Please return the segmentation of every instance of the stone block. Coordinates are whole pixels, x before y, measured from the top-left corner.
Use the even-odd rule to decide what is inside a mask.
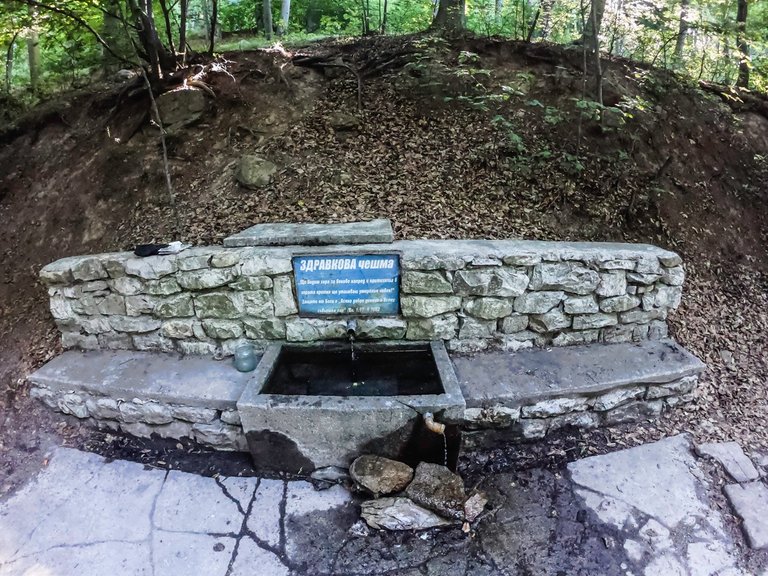
[[[403,270],[419,270],[423,271],[442,270],[454,271],[465,267],[467,263],[466,259],[459,255],[454,255],[442,254],[440,255],[420,253],[405,253],[401,258],[401,266]]]
[[[178,270],[183,271],[188,271],[204,269],[209,267],[211,259],[214,249],[210,247],[194,247],[180,253],[177,258],[177,262]]]
[[[108,317],[95,316],[93,317],[82,318],[80,322],[84,331],[89,334],[101,334],[109,332],[112,330]]]
[[[587,314],[596,313],[600,311],[598,303],[594,295],[587,295],[583,296],[569,296],[564,301],[564,311],[568,314]]]
[[[210,292],[212,293],[197,294],[194,298],[194,308],[196,316],[202,319],[210,318],[225,319],[230,319],[239,318],[242,314],[242,302],[239,298],[239,294],[232,294],[225,292]],[[248,293],[253,295],[253,292]]]
[[[145,283],[142,279],[135,277],[124,276],[118,278],[112,279],[108,281],[109,288],[118,294],[126,296],[130,296],[140,294],[145,290]]]
[[[459,321],[456,314],[442,314],[444,315],[421,319],[408,320],[407,325],[406,340],[450,340],[456,337],[456,332],[458,329]]]
[[[503,259],[503,263],[507,265],[528,267],[537,265],[542,261],[541,256],[536,254],[515,254],[506,256]]]
[[[593,408],[597,411],[605,411],[610,410],[635,399],[643,397],[645,393],[645,386],[633,386],[631,387],[617,389],[601,395],[596,398],[593,403]]]
[[[181,292],[181,288],[176,280],[171,277],[166,277],[158,280],[151,280],[147,281],[144,289],[146,293],[154,295],[172,295]]]
[[[215,268],[228,268],[236,265],[240,263],[241,251],[237,250],[224,250],[213,253],[210,260],[210,265]]]
[[[62,296],[54,296],[50,298],[49,305],[52,316],[56,319],[68,319],[72,317],[74,313],[70,300]]]
[[[145,279],[158,279],[176,272],[178,267],[175,255],[163,256],[157,255],[143,258],[137,257],[132,258],[126,261],[124,266],[126,274]]]
[[[188,290],[203,290],[215,288],[227,285],[237,277],[237,272],[235,268],[217,268],[213,269],[203,269],[176,273],[176,280],[181,287]]]
[[[504,317],[510,315],[513,311],[513,304],[511,300],[497,298],[481,297],[465,301],[464,306],[464,310],[471,315],[481,319],[492,320]]]
[[[288,341],[297,342],[308,342],[335,339],[347,339],[346,324],[344,320],[328,320],[312,318],[291,318],[286,321],[286,337]]]
[[[616,314],[595,313],[595,314],[573,316],[573,330],[589,330],[617,324],[618,320]]]
[[[567,346],[594,343],[598,341],[599,335],[599,330],[582,330],[584,331],[568,332],[563,332],[557,335],[553,340],[552,344],[555,346]]]
[[[652,256],[642,257],[637,261],[635,268],[635,272],[645,274],[661,274],[662,269],[658,257]]]
[[[75,281],[88,281],[106,279],[109,277],[107,272],[102,263],[97,257],[90,257],[86,256],[72,263],[71,268],[72,276]]]
[[[535,315],[531,315],[529,319],[529,325],[531,330],[542,333],[552,332],[571,327],[572,318],[563,313],[560,309],[554,309],[545,314]]]
[[[520,418],[520,408],[510,408],[499,406],[490,406],[481,408],[467,408],[464,413],[464,418],[463,425],[473,428],[488,429],[505,428],[509,427]]]
[[[601,299],[599,304],[601,312],[609,313],[624,312],[640,306],[641,300],[635,296],[624,294],[620,296],[609,297]]]
[[[129,296],[125,296],[125,305],[126,315],[131,316],[139,316],[143,314],[151,314],[153,311],[158,301],[156,297],[144,294]]]
[[[229,287],[234,290],[241,291],[266,290],[272,288],[273,284],[272,278],[268,276],[241,276],[229,284]]]
[[[619,313],[619,321],[623,324],[641,324],[648,323],[654,320],[662,319],[666,318],[666,311],[661,309],[654,309],[646,311],[638,309],[634,309],[629,311]]]
[[[457,296],[401,296],[401,308],[403,316],[410,318],[430,318],[454,311],[458,310],[461,306],[461,298]]]
[[[520,434],[523,438],[530,440],[540,439],[545,437],[548,431],[549,423],[547,419],[522,419],[517,423],[519,424]]]
[[[680,305],[682,294],[682,290],[681,286],[675,286],[659,285],[656,290],[654,303],[656,307],[675,309]]]
[[[85,400],[81,395],[69,393],[71,394],[65,394],[58,399],[57,407],[63,414],[72,415],[80,419],[86,419],[89,415]]]
[[[167,321],[162,324],[161,331],[162,335],[169,338],[177,339],[190,338],[194,337],[194,321],[191,319],[176,319]]]
[[[89,313],[93,314],[98,313],[106,315],[126,315],[125,300],[123,296],[116,294],[109,294],[99,301],[94,303],[96,310]]]
[[[243,328],[240,322],[231,320],[211,319],[207,319],[202,322],[204,331],[208,337],[216,339],[226,339],[239,338],[243,333]]]
[[[620,296],[626,294],[627,290],[627,281],[625,271],[612,271],[614,272],[601,273],[599,283],[595,292],[598,296],[607,297]]]
[[[543,314],[555,307],[564,299],[565,295],[562,291],[541,291],[537,292],[528,292],[516,298],[514,302],[514,310],[519,313],[530,314]]]
[[[406,294],[453,294],[453,288],[451,284],[446,278],[444,273],[440,271],[430,271],[426,272],[414,271],[403,271],[401,279],[401,291]]]
[[[666,323],[662,321],[652,321],[649,326],[648,333],[647,335],[649,339],[664,339],[668,337],[668,327]]]
[[[298,308],[294,294],[292,281],[289,275],[275,277],[273,280],[274,310],[274,315],[282,317],[298,313]],[[262,293],[258,291],[254,293]]]
[[[696,451],[699,456],[706,456],[712,458],[720,463],[731,478],[737,482],[742,483],[754,481],[760,479],[760,474],[752,462],[746,455],[737,442],[724,442],[722,443],[707,443],[696,445]]]
[[[116,400],[112,398],[90,398],[86,400],[86,406],[90,415],[94,418],[99,419],[106,419],[117,420],[120,415],[118,404]]]
[[[221,450],[225,450],[242,451],[247,450],[247,444],[241,428],[217,421],[207,424],[197,423],[192,426],[192,431],[194,439],[200,443],[214,447]]]
[[[605,343],[625,343],[634,341],[634,334],[637,327],[636,325],[618,325],[607,327],[601,330],[602,336],[601,340]]]
[[[357,339],[377,340],[381,339],[394,340],[399,340],[404,338],[407,328],[407,324],[405,320],[394,318],[372,318],[368,319],[362,319],[358,321],[357,334]]]
[[[275,318],[269,319],[242,318],[242,322],[246,337],[250,339],[269,340],[283,339],[286,338],[286,325],[284,320]]]
[[[157,352],[173,352],[175,349],[175,342],[161,334],[160,331],[146,334],[137,334],[132,337],[133,348],[140,351]]]
[[[665,268],[662,273],[661,280],[664,283],[673,286],[681,286],[684,284],[685,274],[684,268],[680,266],[669,268]]]
[[[510,268],[486,269],[467,269],[457,271],[454,276],[453,286],[455,294],[464,295],[512,297],[522,295],[529,283],[529,278],[526,272]]]
[[[220,418],[224,423],[236,426],[241,426],[241,422],[239,414],[234,408],[230,410],[223,410],[221,413]]]
[[[522,418],[548,418],[577,411],[582,411],[588,409],[588,402],[586,398],[582,397],[574,398],[555,398],[541,401],[535,404],[528,406],[523,406],[521,412]]]
[[[109,332],[98,335],[98,344],[100,349],[107,350],[125,350],[133,348],[133,341],[130,334],[119,333],[115,332]]]
[[[99,345],[98,340],[96,335],[86,335],[75,332],[62,332],[61,340],[63,348],[67,349],[74,348],[78,348],[82,350],[93,350],[98,349]]]
[[[272,296],[269,291],[263,290],[255,291],[240,292],[237,296],[241,303],[242,310],[245,315],[261,318],[267,318],[273,316],[275,313]],[[282,304],[286,304],[284,301]]]
[[[628,423],[637,422],[648,419],[655,419],[659,417],[663,408],[663,400],[655,400],[653,401],[643,401],[631,402],[608,411],[603,414],[602,419],[603,424],[609,426]]]
[[[737,515],[742,519],[742,527],[750,547],[756,549],[768,549],[768,516],[766,512],[768,508],[768,488],[761,482],[757,481],[741,485],[735,484],[725,486],[725,493],[735,510]]]
[[[160,328],[162,324],[160,320],[147,316],[116,316],[109,316],[109,321],[112,328],[118,332],[137,333],[143,333],[155,331]]]
[[[529,321],[528,315],[518,314],[513,314],[506,317],[501,321],[501,332],[507,334],[511,334],[523,331],[527,329]]]
[[[182,420],[193,423],[208,423],[213,421],[217,415],[217,411],[213,409],[201,407],[179,406],[170,407],[173,418]]]
[[[33,386],[30,389],[30,397],[39,400],[51,409],[58,410],[58,397],[56,393],[47,388]]]
[[[147,402],[138,405],[138,409],[141,415],[140,417],[140,421],[154,425],[166,424],[172,422],[173,418],[170,407],[153,402]]]
[[[660,274],[655,274],[635,273],[631,272],[627,274],[627,280],[635,284],[646,285],[646,286],[651,285],[658,281],[661,277]]]
[[[598,267],[603,270],[618,270],[633,271],[636,265],[636,261],[632,259],[611,259],[607,260],[601,260],[596,262]]]
[[[590,430],[596,428],[600,425],[600,418],[598,414],[590,411],[582,411],[562,415],[550,418],[548,432],[552,432],[568,426],[572,426],[584,430]]]
[[[71,265],[76,261],[77,257],[68,257],[48,264],[42,268],[39,275],[40,279],[45,285],[58,284],[68,284],[72,282],[73,278],[71,270]]]
[[[120,402],[119,404],[120,422],[129,423],[139,422],[142,416],[142,412],[138,404],[131,402]]]
[[[217,347],[215,343],[209,342],[204,342],[186,341],[182,340],[177,343],[178,350],[184,355],[208,356],[215,355],[217,351]]]
[[[467,317],[462,320],[459,332],[459,338],[464,339],[476,339],[491,338],[496,329],[497,322],[493,320],[479,320],[471,317]]]
[[[389,243],[393,242],[394,234],[391,223],[388,219],[377,219],[368,221],[329,224],[287,223],[272,223],[258,224],[224,239],[224,245],[236,247],[241,246],[278,246],[301,245],[315,246],[324,245],[334,245]]]
[[[575,262],[557,262],[555,263],[543,263],[535,265],[530,284],[530,289],[535,291],[542,290],[561,290],[572,293],[585,295],[594,292],[599,284],[600,278],[597,272]]]
[[[240,274],[244,276],[270,276],[292,272],[292,264],[289,256],[279,257],[268,255],[254,249],[249,251],[243,251],[241,257]]]

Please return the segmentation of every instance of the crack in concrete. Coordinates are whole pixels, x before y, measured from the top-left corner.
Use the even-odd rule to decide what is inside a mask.
[[[61,544],[50,546],[50,547],[34,551],[34,552],[13,558],[4,563],[0,564],[0,566],[9,566],[23,560],[33,558],[42,554],[57,550],[75,549],[84,549],[88,547],[104,544],[140,544],[144,542],[144,539],[133,540],[117,539],[108,539],[104,540],[98,540],[73,544]]]
[[[222,491],[225,497],[234,502],[238,509],[241,514],[245,516],[247,512],[243,509],[239,500],[230,493],[223,482],[218,476],[213,478],[215,482],[219,487]],[[258,486],[260,485],[261,479],[258,479],[257,484],[256,490],[258,490]],[[255,490],[254,493],[255,496]]]
[[[155,560],[154,537],[155,533],[161,530],[156,525],[155,520],[156,510],[158,501],[163,490],[170,473],[170,469],[166,471],[159,489],[153,500],[150,510],[149,518],[150,522],[150,527],[149,534],[146,540],[149,548],[150,568],[151,576],[155,576]]]
[[[224,576],[229,576],[232,572],[234,564],[237,558],[239,551],[239,547],[243,537],[247,534],[247,523],[253,508],[258,491],[261,485],[261,478],[258,478],[254,489],[249,500],[247,510],[243,511],[239,501],[237,502],[238,508],[243,514],[243,519],[241,525],[240,531],[236,539],[227,569]],[[222,490],[227,497],[231,497],[223,483],[216,477],[216,481],[220,486]]]

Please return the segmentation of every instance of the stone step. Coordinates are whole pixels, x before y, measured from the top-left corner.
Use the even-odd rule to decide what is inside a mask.
[[[699,374],[706,367],[701,361],[676,342],[669,340],[657,340],[638,343],[596,344],[545,349],[533,348],[512,352],[491,352],[470,356],[453,356],[452,360],[468,408],[492,405],[508,407],[518,407],[554,398],[588,395],[593,396],[617,389],[639,385],[661,385]]]
[[[224,239],[224,246],[229,247],[264,246],[286,246],[303,245],[307,246],[330,245],[353,245],[371,243],[392,243],[394,239],[393,229],[390,221],[386,219],[378,219],[369,221],[334,224],[314,224],[272,223],[258,224]]]
[[[220,410],[235,409],[238,400],[251,374],[238,372],[234,367],[231,358],[219,361],[205,356],[186,356],[157,352],[117,351],[68,351],[53,359],[28,377],[34,385],[58,392],[83,392],[89,394],[130,400],[136,398],[149,401]]]

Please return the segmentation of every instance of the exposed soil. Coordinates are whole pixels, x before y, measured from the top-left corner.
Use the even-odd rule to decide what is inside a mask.
[[[696,401],[652,423],[585,435],[574,450],[582,456],[687,430],[700,440],[739,440],[748,451],[768,452],[768,431],[763,424],[768,405],[768,251],[768,123],[764,98],[750,96],[760,107],[739,103],[737,114],[713,92],[618,59],[604,62],[606,104],[635,102],[624,126],[606,130],[575,107],[584,90],[579,49],[473,39],[447,43],[424,37],[382,37],[350,43],[321,43],[304,50],[305,55],[338,55],[361,71],[364,109],[357,110],[358,81],[346,68],[293,66],[285,52],[232,53],[219,62],[226,72],[210,72],[206,80],[216,94],[204,119],[167,139],[182,240],[207,245],[255,223],[271,221],[334,222],[390,217],[398,238],[511,238],[648,242],[679,251],[687,262],[688,276],[683,304],[671,320],[672,334],[708,364]],[[146,122],[147,100],[142,94],[118,100],[122,87],[102,85],[88,93],[57,101],[0,136],[0,247],[3,255],[0,295],[0,497],[42,466],[50,447],[65,443],[115,456],[151,454],[154,462],[194,462],[196,447],[181,442],[164,447],[92,432],[29,399],[25,375],[60,351],[45,292],[36,279],[41,266],[62,256],[123,249],[176,236],[175,219],[167,194],[158,131]],[[243,153],[265,154],[281,168],[271,184],[257,192],[240,188],[234,180],[234,164]],[[330,118],[340,112],[358,116],[362,123],[354,130],[333,130]]]

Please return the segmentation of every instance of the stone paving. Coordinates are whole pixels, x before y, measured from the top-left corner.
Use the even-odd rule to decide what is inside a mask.
[[[486,476],[478,487],[490,497],[487,510],[466,535],[459,526],[414,533],[372,531],[359,520],[359,499],[338,485],[319,492],[308,482],[230,477],[209,478],[177,471],[163,471],[60,447],[51,456],[48,466],[22,489],[0,501],[0,575],[143,575],[268,576],[393,574],[408,576],[438,575],[451,576],[499,575],[522,576],[768,576],[768,554],[749,550],[713,500],[712,478],[697,461],[687,437],[679,436],[648,445],[573,462],[566,470],[532,469]],[[757,524],[767,515],[768,502],[749,500]]]

